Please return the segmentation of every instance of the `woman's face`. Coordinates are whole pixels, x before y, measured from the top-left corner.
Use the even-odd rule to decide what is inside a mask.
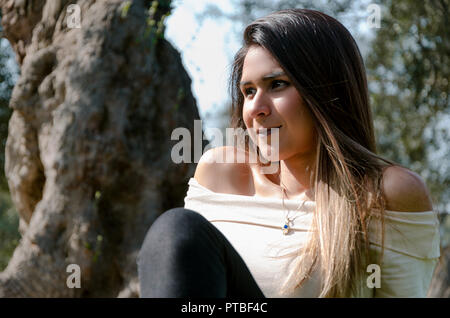
[[[305,106],[301,96],[281,67],[267,50],[259,46],[253,45],[249,49],[244,60],[241,82],[241,91],[244,97],[243,112],[243,119],[253,142],[258,145],[264,157],[272,158],[268,153],[268,148],[277,149],[272,146],[272,138],[276,138],[276,134],[268,135],[258,134],[258,129],[279,127],[279,160],[286,160],[293,156],[309,154],[315,151],[315,131],[311,114]]]

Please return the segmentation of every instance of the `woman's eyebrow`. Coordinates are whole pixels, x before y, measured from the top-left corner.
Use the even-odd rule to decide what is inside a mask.
[[[262,80],[265,81],[278,77],[286,75],[284,72],[285,71],[277,71],[272,73],[271,73],[262,77]],[[240,86],[243,86],[251,83],[251,81],[242,81],[244,82],[240,82]]]

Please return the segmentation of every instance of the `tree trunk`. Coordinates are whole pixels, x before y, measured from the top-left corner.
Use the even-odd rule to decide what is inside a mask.
[[[104,1],[82,0],[75,1],[59,0],[0,0],[3,16],[4,35],[11,43],[20,65],[20,77],[14,88],[10,102],[13,113],[9,123],[5,168],[12,199],[20,215],[21,240],[5,270],[0,275],[0,297],[137,297],[139,293],[136,258],[146,232],[154,219],[167,209],[182,205],[189,177],[193,175],[195,164],[175,164],[171,159],[171,148],[177,141],[171,141],[171,131],[177,127],[187,127],[193,136],[194,119],[200,119],[190,88],[191,81],[184,69],[178,52],[165,40],[155,35],[156,24],[151,30],[146,21],[151,1],[137,0],[132,1],[112,0]],[[81,270],[81,288],[68,288],[68,264],[78,264]],[[71,13],[68,6],[76,2],[81,10],[81,28],[69,28],[67,23]],[[169,9],[170,1],[160,1],[155,16],[156,23]]]

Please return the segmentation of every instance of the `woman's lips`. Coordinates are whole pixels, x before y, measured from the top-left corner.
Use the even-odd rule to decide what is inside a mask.
[[[257,134],[260,135],[264,135],[262,136],[267,135],[271,135],[272,131],[272,129],[276,129],[276,128],[280,129],[282,127],[280,124],[280,126],[268,128],[262,128],[257,130]]]

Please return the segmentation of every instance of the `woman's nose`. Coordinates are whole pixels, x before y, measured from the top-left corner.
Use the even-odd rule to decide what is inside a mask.
[[[250,113],[251,117],[256,118],[262,116],[267,116],[269,115],[271,111],[270,106],[270,100],[267,95],[262,91],[258,91],[254,97],[251,101],[251,103],[250,107],[251,107]]]

